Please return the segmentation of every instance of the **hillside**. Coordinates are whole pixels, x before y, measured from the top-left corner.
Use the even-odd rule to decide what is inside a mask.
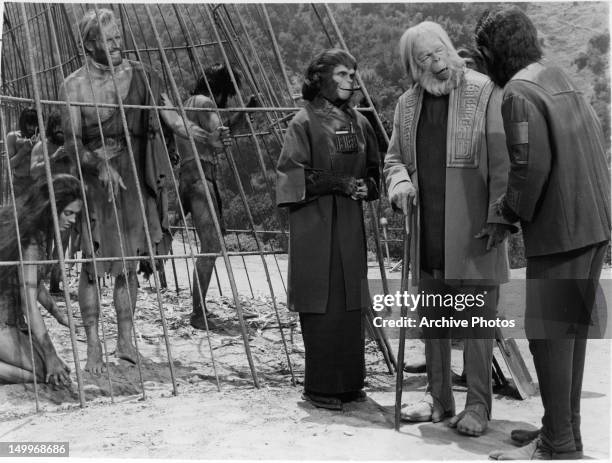
[[[589,70],[577,71],[576,66],[572,64],[580,52],[586,50],[588,41],[593,35],[603,32],[609,32],[609,4],[601,2],[549,2],[545,3],[530,3],[526,11],[534,22],[544,41],[545,57],[552,63],[568,71],[570,75],[589,98],[593,92],[592,83],[593,75]]]

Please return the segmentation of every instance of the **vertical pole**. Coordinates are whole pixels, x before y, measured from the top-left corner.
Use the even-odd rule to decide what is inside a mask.
[[[211,214],[220,244],[234,299],[239,320],[247,358],[255,386],[259,388],[259,382],[253,361],[252,355],[248,339],[248,335],[243,315],[240,301],[228,253],[224,242],[221,228],[218,219],[215,214]],[[162,61],[169,73],[168,77],[174,94],[179,101],[179,108],[180,114],[185,122],[187,119],[186,112],[180,100],[180,94],[170,70],[171,69],[164,50],[163,50],[160,37],[156,27],[148,4],[144,5],[150,23],[153,29],[154,35],[159,48]],[[195,163],[204,188],[205,195],[210,209],[214,211],[214,203],[202,167],[199,163]],[[193,136],[189,133],[189,140],[193,152],[197,153],[195,142]]]
[[[76,338],[75,326],[73,318],[64,260],[63,252],[58,252],[59,262],[63,284],[64,294],[69,324],[71,344],[73,352],[79,397],[80,406],[84,408],[84,395],[82,375],[80,368]],[[42,141],[46,139],[42,113],[42,107],[39,86],[38,77],[36,73],[33,53],[34,51],[29,28],[25,5],[20,3],[22,17],[24,22],[24,30],[28,47],[27,52],[33,83],[33,87],[39,127]],[[49,155],[46,143],[42,143],[46,177],[49,190],[49,197],[53,221],[53,226],[55,237],[55,242],[58,249],[62,249],[62,242],[58,219],[58,213],[55,201],[55,193],[53,187],[52,172],[51,174]]]

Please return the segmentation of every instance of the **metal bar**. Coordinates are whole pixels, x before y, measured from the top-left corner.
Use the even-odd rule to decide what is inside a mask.
[[[343,49],[348,50],[346,43],[340,30],[327,3],[323,3],[324,7],[337,37]],[[372,100],[358,72],[356,76],[359,85],[361,86],[361,90],[365,97],[367,102],[370,107],[374,107]],[[386,132],[378,113],[375,111],[373,112],[380,130],[387,144],[389,143],[389,138]]]
[[[295,379],[283,330],[277,305],[273,287],[267,263],[263,254],[263,246],[258,235],[253,233],[261,258],[269,288],[274,309],[278,324],[282,342],[284,347],[293,384],[295,385]],[[230,149],[225,149],[226,156],[234,173],[241,198],[244,205],[248,220],[253,230],[256,228],[240,178],[236,164]],[[236,90],[239,103],[243,108],[245,106],[237,85],[224,48],[221,44],[220,48],[233,83]],[[263,164],[263,159],[259,145],[256,137],[253,137],[261,164],[263,174],[267,184],[269,181],[266,174],[266,170]],[[212,8],[208,4],[206,10],[211,24],[214,24]],[[220,37],[217,28],[213,27],[216,40],[220,43]],[[252,134],[253,128],[251,121],[247,117],[247,123]],[[270,190],[270,198],[274,197]],[[223,22],[222,18],[219,19]]]
[[[247,268],[245,258],[244,260],[244,255],[241,254],[241,256],[245,271],[249,288],[250,290],[251,296],[254,297],[253,289],[251,283]],[[242,251],[242,247],[240,242],[238,233],[235,233],[239,251],[240,252]]]
[[[25,279],[25,273],[24,262],[18,216],[16,205],[13,182],[10,165],[10,157],[7,155],[8,165],[8,170],[9,190],[16,228],[19,262],[19,276],[21,280],[21,286],[24,292],[26,299],[26,304],[28,304],[27,295],[27,289]],[[34,357],[34,350],[29,313],[29,309],[25,311],[28,328],[28,334],[30,353],[30,360],[32,363],[32,369],[35,399],[35,408],[37,413],[40,412],[40,407],[38,389],[38,383],[36,373],[36,363]],[[0,124],[2,124],[2,134],[6,144],[7,131],[4,124],[5,120],[3,108],[0,105]]]
[[[203,310],[204,322],[213,370],[217,386],[217,390],[221,392],[221,385],[219,381],[219,377],[215,361],[214,351],[212,345],[206,314]],[[181,228],[181,235],[183,243],[183,250],[187,252],[184,239],[183,230],[187,230],[187,221],[182,202],[178,201],[179,210],[183,224]],[[172,166],[170,160],[170,156],[167,149],[164,135],[162,130],[161,135],[164,142],[164,150],[166,155],[165,159],[168,161],[168,166],[172,171]],[[180,198],[178,182],[173,174],[172,181],[177,198]],[[197,286],[201,301],[205,301],[202,294],[199,276],[196,271],[196,282]],[[195,264],[195,254],[190,240],[189,243],[189,248],[191,259],[194,264],[194,269],[197,268]],[[154,96],[150,83],[145,74],[145,82],[149,93]],[[157,122],[161,127],[162,122],[158,111],[155,111]],[[136,54],[142,62],[142,56],[136,44]],[[128,24],[133,43],[135,42],[131,26]],[[192,288],[191,282],[187,276],[187,281],[189,285],[189,290],[191,294]],[[189,264],[188,259],[185,259],[185,264],[189,275]],[[175,270],[174,256],[171,260],[173,268]],[[178,282],[177,284],[177,295],[178,293]],[[173,253],[171,248],[171,255]]]
[[[73,352],[79,397],[80,406],[84,407],[84,398],[83,381],[79,363],[75,326],[73,319],[69,292],[66,273],[65,269],[63,252],[58,251],[63,249],[58,219],[58,213],[56,203],[49,157],[46,143],[42,143],[46,177],[49,190],[49,199],[51,208],[55,238],[55,242],[57,247],[65,300],[68,315],[71,345]],[[27,55],[33,79],[32,85],[36,102],[36,108],[41,139],[46,141],[45,130],[42,114],[42,106],[40,103],[40,92],[38,79],[34,73],[35,66],[33,52],[34,50],[29,27],[27,20],[25,5],[20,3],[22,17],[24,22],[24,29],[26,42],[28,46]]]
[[[129,288],[128,272],[125,257],[125,248],[122,236],[115,196],[111,194],[111,200],[115,222],[117,226],[120,249],[120,260],[122,264],[122,269],[126,283],[128,303],[130,307],[129,311],[132,323],[135,347],[138,352],[138,341],[135,329],[133,307],[135,303],[132,298]],[[99,108],[89,67],[88,59],[84,59],[84,64],[88,78],[88,80],[94,99],[98,129],[100,134],[103,148],[106,149],[104,134],[102,126]],[[145,400],[146,394],[142,373],[142,368],[140,354],[137,357],[137,364],[143,397]],[[87,55],[83,38],[79,30],[79,43],[84,57],[88,56]],[[91,227],[88,226],[91,242],[91,250],[96,249],[93,245],[93,234],[91,234]],[[72,6],[73,15],[76,23],[78,23],[78,18],[74,6]],[[104,319],[102,317],[102,328],[103,336],[105,337]],[[93,271],[97,281],[99,281],[99,276],[96,269]],[[109,169],[109,161],[105,156],[105,167]],[[103,313],[101,303],[98,309],[101,317]],[[106,353],[106,360],[108,365],[108,353]],[[96,7],[96,16],[98,16],[97,7]],[[103,279],[104,286],[106,286],[104,277]],[[102,303],[99,297],[97,302]],[[95,253],[92,252],[92,258]],[[98,294],[100,292],[98,287]]]
[[[268,33],[270,37],[273,47],[273,51],[276,58],[282,74],[290,103],[292,102],[292,97],[291,86],[288,77],[278,45],[267,10],[266,4],[261,4],[260,7],[264,17]]]
[[[255,386],[259,388],[259,384],[252,357],[248,340],[248,336],[236,285],[231,265],[223,239],[223,235],[221,229],[218,219],[215,214],[211,214],[220,244],[232,290],[240,324],[247,357],[251,371]],[[160,49],[160,54],[164,65],[169,72],[170,66],[161,44],[161,40],[153,19],[149,6],[145,4],[144,7],[153,30],[156,41]],[[210,209],[214,211],[214,205],[205,176],[200,163],[195,163],[204,187],[205,196]],[[179,103],[180,114],[184,121],[187,121],[187,116],[181,101],[180,100],[180,94],[173,76],[169,73],[169,78],[173,92]],[[197,152],[193,136],[189,133],[189,140],[193,152]]]
[[[186,112],[216,112],[223,113],[227,112],[231,113],[238,112],[250,113],[255,112],[274,112],[279,111],[292,112],[296,112],[303,108],[295,107],[282,108],[274,107],[254,107],[250,108],[242,107],[234,108],[184,108]],[[179,107],[175,106],[151,105],[152,106],[140,105],[126,104],[122,106],[126,109],[168,109],[179,110]],[[86,102],[71,102],[70,106],[83,106],[90,107],[97,106],[101,108],[118,108],[120,104],[114,103],[99,103],[95,104]],[[0,100],[12,102],[22,102],[29,103],[35,101],[29,98],[0,95]],[[41,99],[42,104],[56,105],[59,104],[57,100],[49,100]]]

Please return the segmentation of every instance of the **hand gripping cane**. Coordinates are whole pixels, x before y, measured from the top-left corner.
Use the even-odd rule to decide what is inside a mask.
[[[399,345],[397,358],[396,379],[395,416],[395,430],[398,431],[400,426],[400,418],[403,381],[404,352],[405,346],[406,327],[400,324],[399,335]],[[405,230],[403,248],[403,259],[402,274],[400,286],[400,292],[403,293],[408,290],[409,284],[410,255],[411,237],[411,232],[413,220],[414,207],[410,204],[408,215],[405,216]],[[400,311],[400,320],[404,320],[407,315],[407,307],[401,304]]]

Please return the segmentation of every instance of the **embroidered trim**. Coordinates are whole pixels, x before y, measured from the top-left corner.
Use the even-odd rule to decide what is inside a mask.
[[[477,168],[479,164],[480,146],[485,135],[486,113],[489,99],[493,90],[493,83],[483,76],[470,72],[469,78],[465,78],[465,83],[457,89],[452,91],[449,100],[449,116],[447,132],[447,167],[456,168]]]

